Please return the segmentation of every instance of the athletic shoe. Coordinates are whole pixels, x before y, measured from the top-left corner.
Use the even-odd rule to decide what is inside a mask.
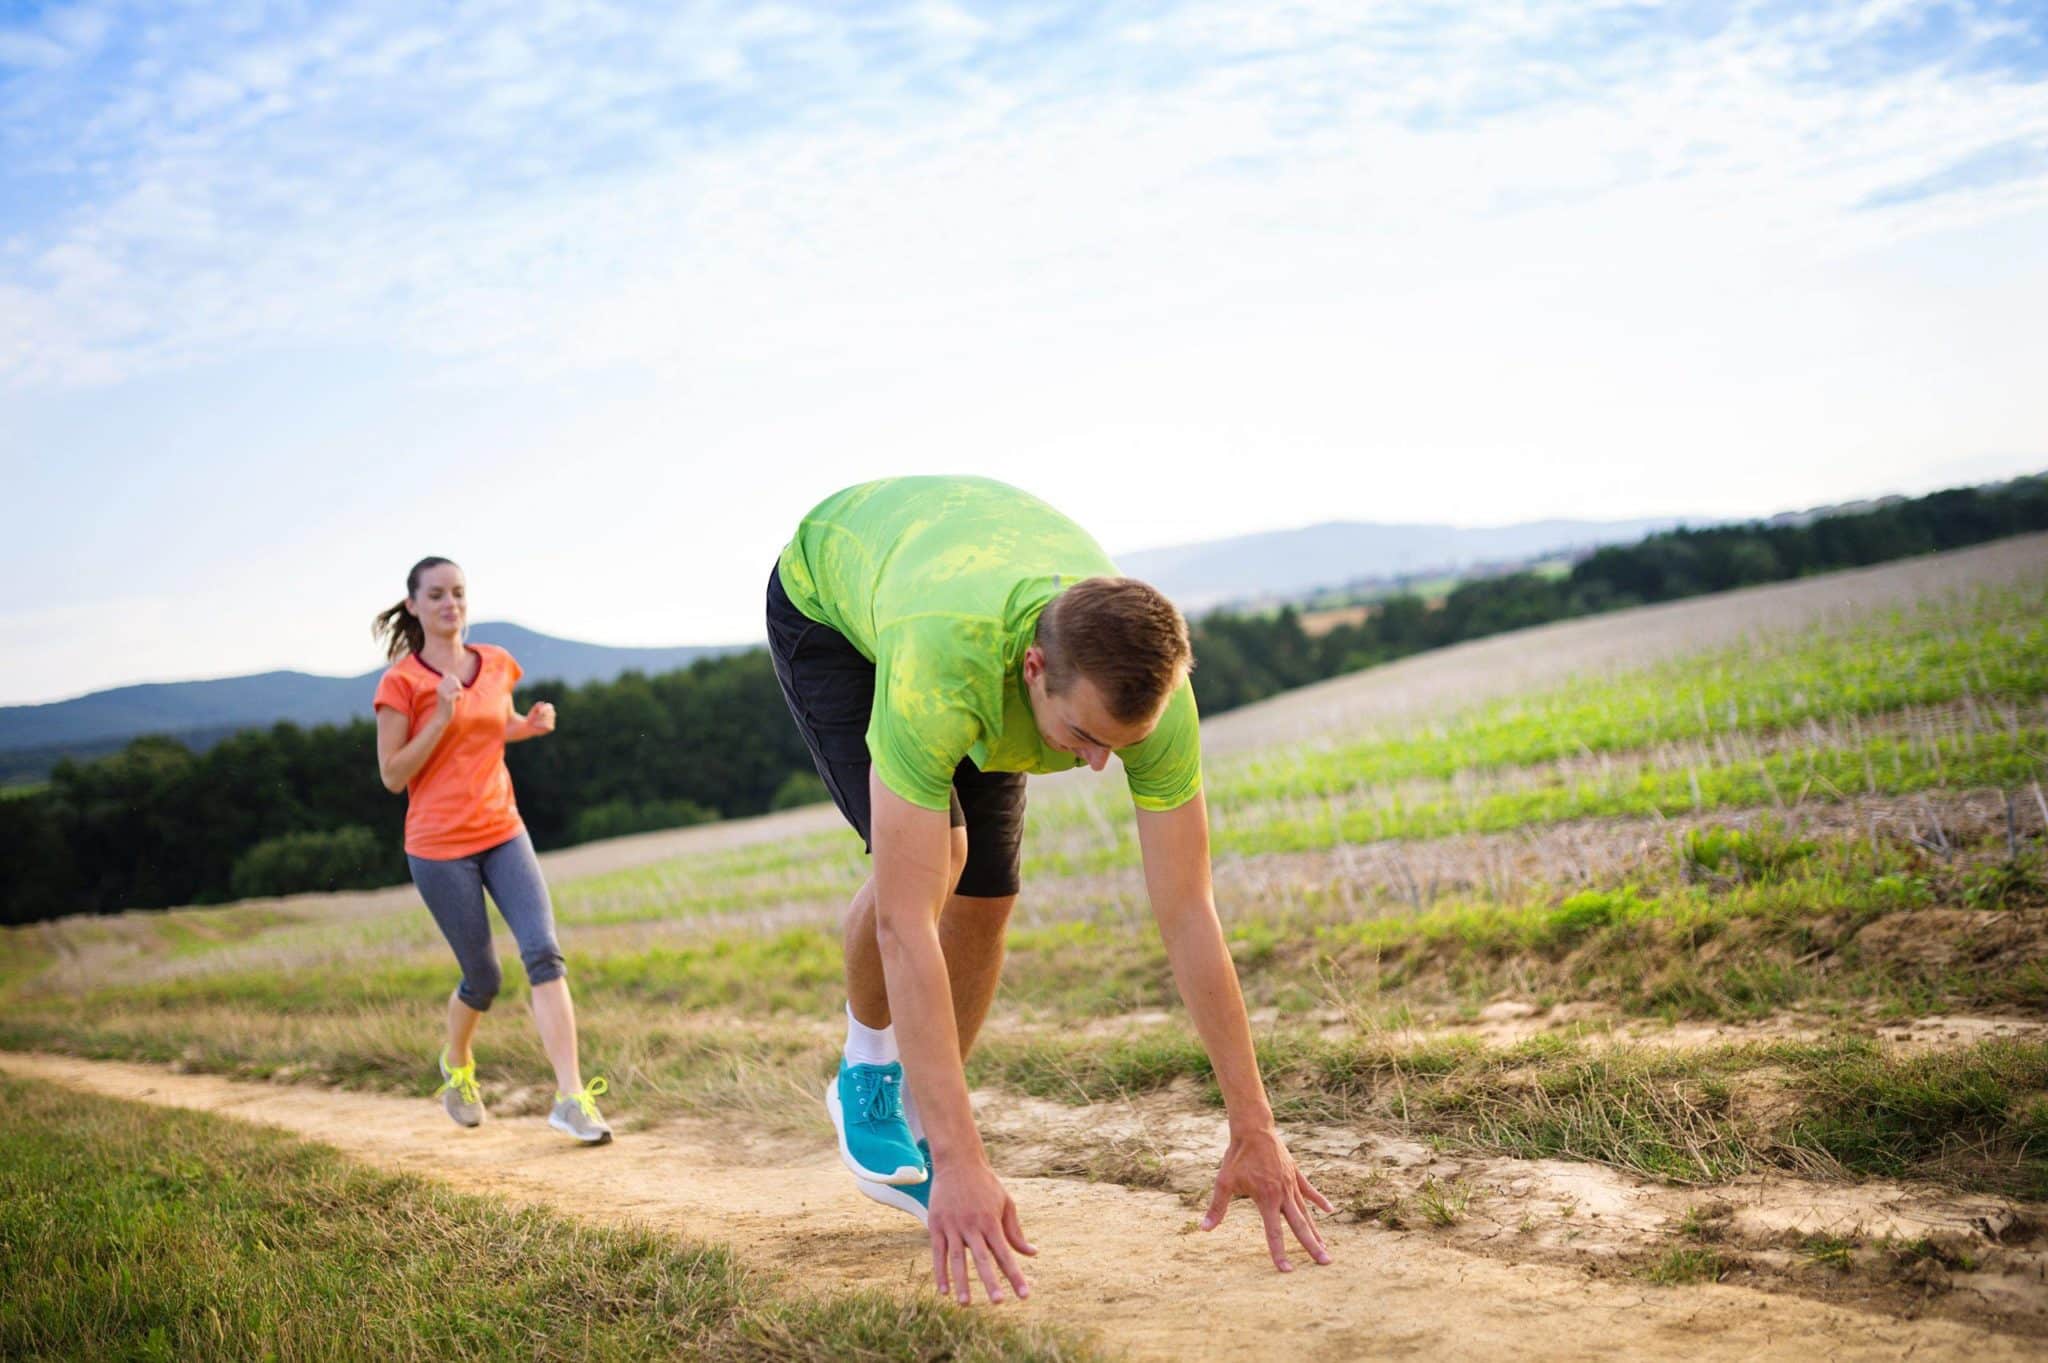
[[[444,1082],[438,1093],[449,1116],[460,1126],[470,1129],[479,1126],[486,1115],[475,1076],[475,1062],[451,1070],[445,1046],[438,1060]]]
[[[928,1177],[925,1182],[906,1186],[892,1186],[862,1179],[855,1182],[859,1191],[870,1199],[913,1215],[922,1226],[928,1226],[928,1207],[932,1182]],[[930,1164],[930,1153],[928,1141],[918,1141],[918,1148],[929,1170]]]
[[[826,1091],[826,1107],[837,1132],[842,1160],[856,1178],[886,1185],[900,1186],[924,1183],[928,1178],[927,1168],[905,1120],[901,1105],[903,1078],[901,1063],[850,1065],[842,1058],[839,1072]]]
[[[565,1096],[559,1093],[549,1119],[549,1125],[586,1144],[599,1145],[611,1142],[613,1133],[600,1114],[594,1099],[608,1090],[608,1081],[601,1076],[591,1080],[577,1093]]]

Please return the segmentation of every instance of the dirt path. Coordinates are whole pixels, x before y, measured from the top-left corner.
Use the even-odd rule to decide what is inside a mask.
[[[1270,1357],[1328,1360],[1368,1357],[1585,1359],[1686,1356],[1689,1360],[1966,1358],[1978,1363],[2038,1356],[2038,1344],[1942,1321],[1910,1321],[1728,1286],[1662,1289],[1546,1265],[1507,1265],[1430,1241],[1341,1224],[1327,1228],[1337,1264],[1277,1278],[1264,1263],[1254,1218],[1242,1204],[1218,1235],[1193,1233],[1194,1216],[1174,1196],[1058,1179],[1011,1179],[1027,1228],[1040,1248],[1034,1298],[1022,1311],[1089,1329],[1135,1358]],[[0,1056],[0,1070],[119,1098],[212,1111],[280,1127],[381,1167],[433,1176],[455,1186],[604,1222],[628,1217],[676,1234],[729,1244],[745,1257],[816,1287],[867,1285],[914,1292],[928,1283],[924,1238],[906,1218],[857,1197],[828,1148],[763,1167],[707,1127],[679,1122],[628,1135],[600,1151],[569,1146],[536,1119],[494,1120],[475,1132],[458,1131],[427,1101],[246,1083],[137,1066],[8,1053]]]

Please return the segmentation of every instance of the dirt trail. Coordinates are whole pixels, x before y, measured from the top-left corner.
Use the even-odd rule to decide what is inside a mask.
[[[1194,1216],[1175,1197],[1072,1180],[1010,1179],[1040,1256],[1034,1267],[1035,1297],[1021,1311],[1089,1329],[1133,1358],[1288,1357],[1314,1361],[1367,1357],[1587,1359],[1684,1356],[1691,1360],[1963,1358],[1978,1362],[2039,1357],[2039,1344],[1942,1321],[1910,1321],[1724,1285],[1661,1289],[1542,1264],[1508,1265],[1434,1242],[1341,1223],[1327,1227],[1336,1265],[1277,1278],[1265,1263],[1255,1218],[1242,1203],[1217,1235],[1193,1233]],[[9,1053],[0,1056],[0,1070],[119,1098],[212,1111],[280,1127],[381,1167],[436,1177],[451,1185],[606,1223],[628,1217],[676,1234],[728,1244],[745,1257],[815,1287],[865,1285],[915,1292],[927,1284],[928,1254],[922,1234],[905,1217],[859,1198],[828,1148],[762,1167],[706,1126],[678,1122],[630,1135],[599,1151],[570,1146],[534,1118],[493,1121],[473,1132],[459,1131],[428,1101],[237,1082],[138,1066]]]

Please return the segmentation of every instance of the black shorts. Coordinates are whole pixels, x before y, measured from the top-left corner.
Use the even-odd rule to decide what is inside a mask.
[[[876,667],[836,630],[806,617],[793,605],[779,581],[779,570],[772,570],[768,581],[766,617],[770,654],[783,695],[834,803],[872,852],[872,816],[869,785],[871,760],[865,740],[874,700]],[[950,804],[950,826],[967,830],[969,855],[954,893],[971,897],[997,898],[1015,895],[1019,889],[1026,778],[1023,773],[983,772],[964,757],[954,772]]]

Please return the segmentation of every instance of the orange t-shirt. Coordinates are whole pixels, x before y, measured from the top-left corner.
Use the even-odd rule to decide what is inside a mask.
[[[438,745],[409,783],[404,849],[410,855],[431,860],[453,860],[495,847],[524,830],[504,760],[505,728],[513,712],[512,692],[523,671],[509,653],[493,645],[467,645],[478,660],[476,675],[468,684]],[[375,694],[374,708],[387,708],[409,717],[408,740],[419,733],[435,710],[442,674],[414,654],[408,654],[384,672]]]

